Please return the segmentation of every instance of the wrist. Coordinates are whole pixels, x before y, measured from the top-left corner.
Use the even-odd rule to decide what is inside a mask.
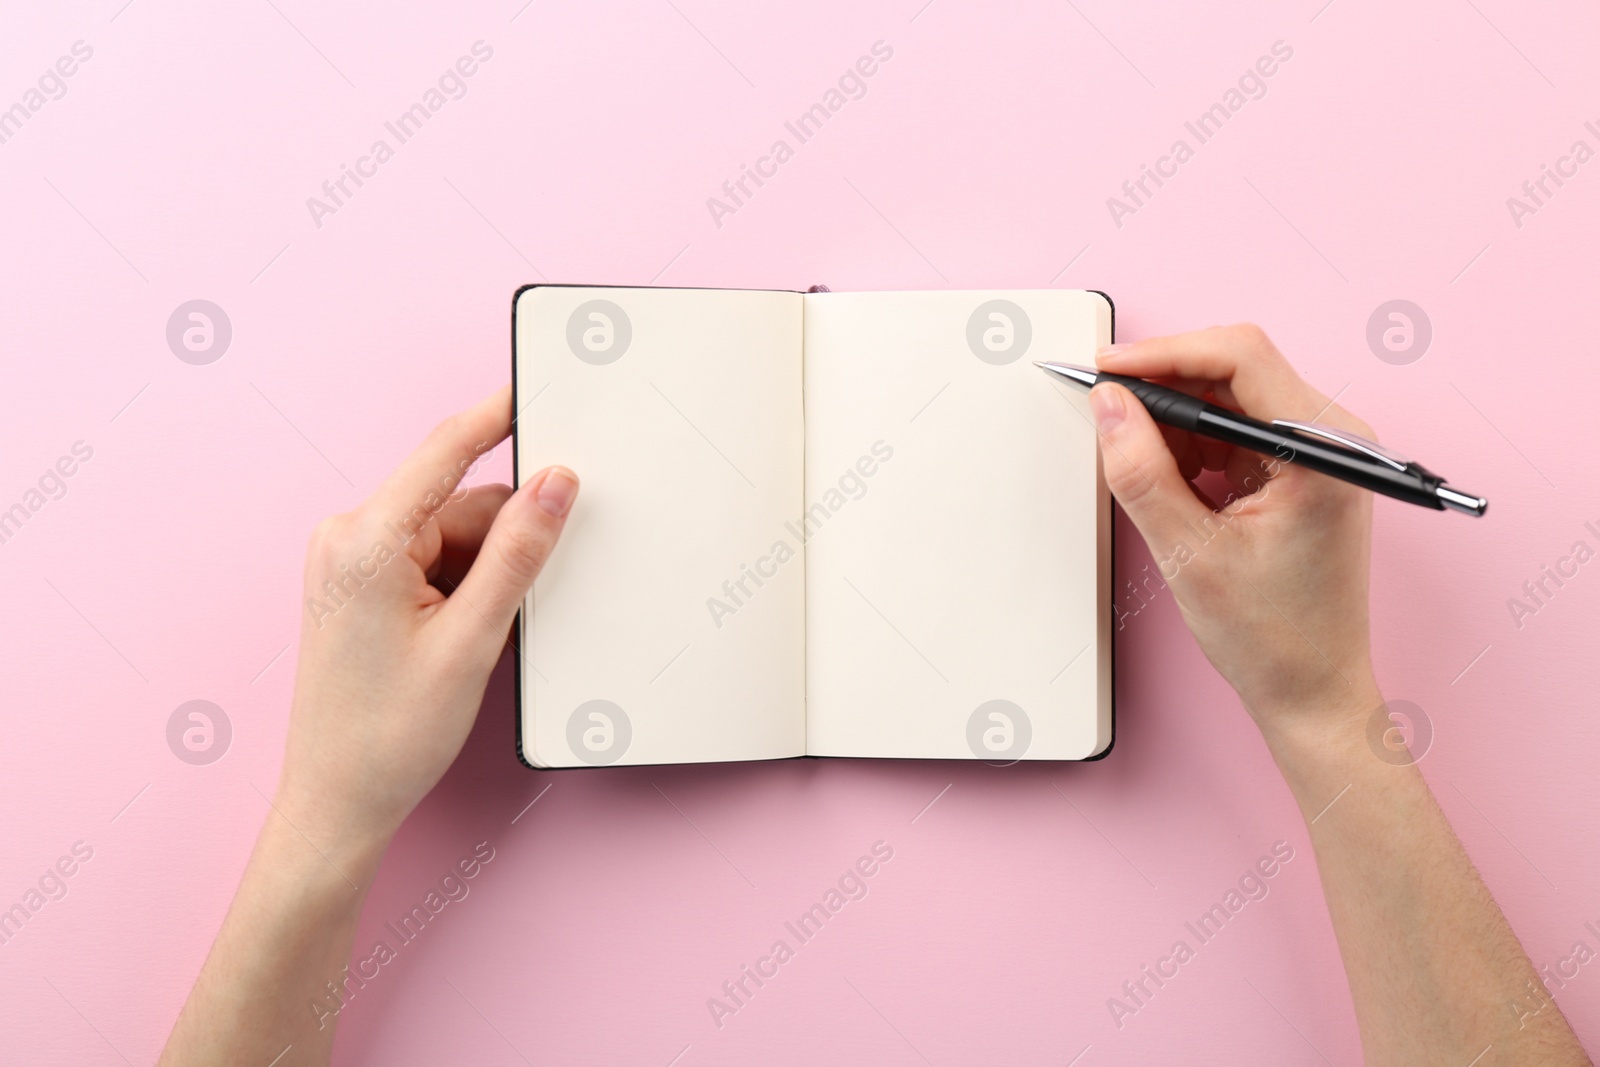
[[[348,882],[364,891],[370,884],[397,827],[381,824],[366,815],[348,812],[326,799],[306,796],[280,784],[268,815],[264,836],[270,835],[281,851],[297,851],[303,860],[312,861],[335,873],[341,882]]]
[[[1256,716],[1270,753],[1293,791],[1302,801],[1317,799],[1331,785],[1342,785],[1377,767],[1392,767],[1397,761],[1385,758],[1373,748],[1371,725],[1374,715],[1380,715],[1385,701],[1374,679],[1366,675],[1348,685]]]
[[[1347,736],[1352,723],[1362,726],[1385,701],[1373,673],[1368,669],[1341,672],[1339,679],[1262,699],[1246,700],[1247,707],[1269,745],[1291,752]]]

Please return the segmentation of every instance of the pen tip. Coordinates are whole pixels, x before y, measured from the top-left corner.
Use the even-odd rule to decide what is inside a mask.
[[[1046,363],[1042,361],[1034,360],[1033,365],[1042,369],[1048,369]]]

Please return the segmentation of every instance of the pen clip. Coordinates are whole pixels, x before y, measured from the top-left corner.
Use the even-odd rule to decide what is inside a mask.
[[[1411,461],[1375,442],[1346,431],[1319,424],[1276,419],[1270,425],[1324,440],[1364,455],[1388,466],[1397,471],[1404,471],[1411,466]]]

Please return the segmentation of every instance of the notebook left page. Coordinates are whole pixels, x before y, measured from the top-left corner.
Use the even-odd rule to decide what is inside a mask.
[[[622,765],[747,760],[795,756],[804,753],[804,561],[784,530],[803,511],[802,297],[790,292],[557,286],[523,289],[514,306],[517,471],[523,480],[550,464],[566,465],[578,474],[582,487],[560,543],[523,608],[521,654],[521,755],[534,766]]]

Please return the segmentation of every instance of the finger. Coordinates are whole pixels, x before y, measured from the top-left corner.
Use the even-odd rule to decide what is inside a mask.
[[[1109,346],[1096,356],[1101,370],[1143,378],[1190,378],[1225,384],[1244,412],[1262,418],[1315,419],[1327,409],[1328,399],[1304,382],[1258,326],[1243,324],[1144,340],[1128,345]]]
[[[1242,495],[1249,495],[1260,491],[1272,476],[1271,470],[1267,467],[1265,458],[1260,455],[1243,449],[1234,449],[1228,459],[1224,472],[1226,479],[1234,489]]]
[[[1196,434],[1191,436],[1197,456],[1197,467],[1210,472],[1223,470],[1231,449],[1230,445],[1206,436]],[[1211,403],[1218,403],[1217,384],[1200,379],[1182,378],[1169,383],[1176,389]],[[1187,477],[1194,478],[1185,472]]]
[[[479,458],[509,434],[511,425],[511,390],[506,386],[473,406],[449,417],[437,425],[424,441],[386,480],[369,502],[389,522],[409,515],[424,523],[443,506],[443,501],[456,492],[463,477]]]
[[[1186,483],[1193,497],[1209,511],[1214,512],[1221,510],[1222,505],[1205,489],[1195,482],[1191,481]]]
[[[462,498],[453,501],[438,514],[440,541],[438,552],[428,569],[428,579],[448,593],[458,585],[470,569],[496,516],[513,491],[509,486],[497,483],[473,487]]]
[[[1096,386],[1090,393],[1091,408],[1101,436],[1103,468],[1109,488],[1158,558],[1165,558],[1209,513],[1182,475],[1157,426],[1141,403],[1121,385],[1110,383]]]
[[[1214,439],[1163,425],[1163,433],[1178,462],[1181,473],[1191,481],[1204,470],[1219,471],[1223,469],[1231,446]],[[1202,379],[1188,378],[1165,379],[1159,383],[1208,402],[1216,402],[1220,399],[1216,394],[1217,384]]]
[[[1210,471],[1219,471],[1224,470],[1234,450],[1229,444],[1206,437],[1198,437],[1198,446],[1203,469]]]
[[[497,656],[519,607],[554,548],[578,491],[577,477],[564,467],[550,467],[539,472],[504,502],[483,539],[474,563],[441,610],[440,620],[467,643],[481,642],[488,655]]]
[[[1202,469],[1201,455],[1199,441],[1193,433],[1173,427],[1159,425],[1161,434],[1183,477],[1191,480],[1199,475]]]

